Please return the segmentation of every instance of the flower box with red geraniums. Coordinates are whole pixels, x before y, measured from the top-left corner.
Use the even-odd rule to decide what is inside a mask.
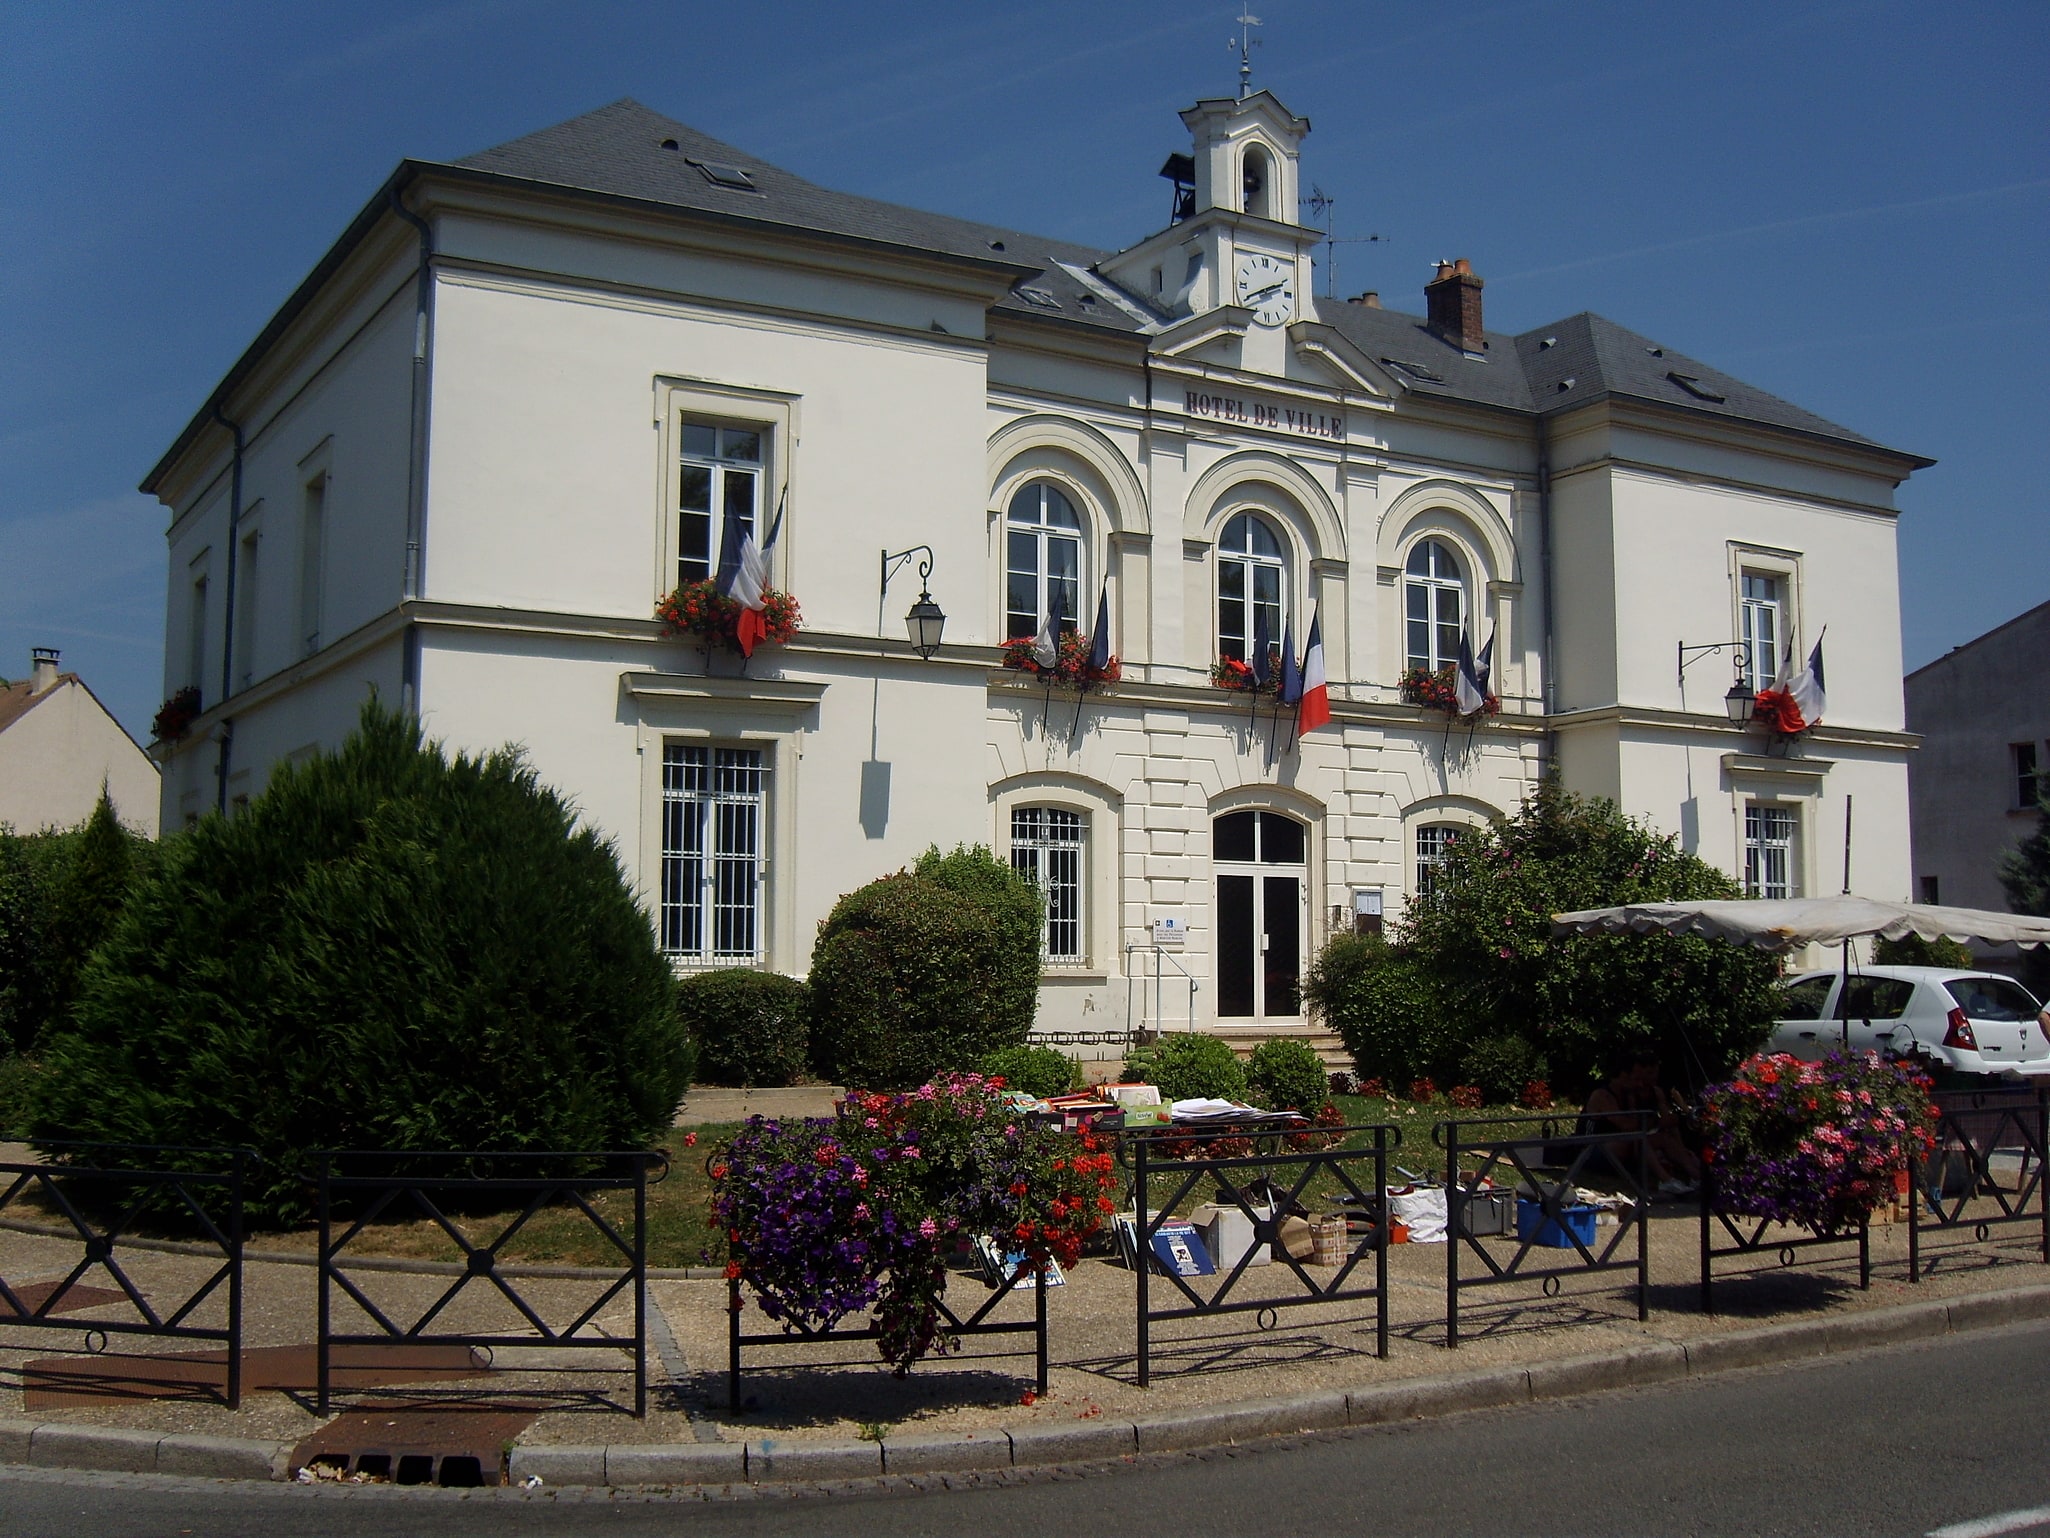
[[[939,1304],[948,1282],[946,1257],[975,1236],[987,1235],[1032,1261],[1073,1266],[1084,1243],[1115,1209],[1113,1159],[1092,1133],[1076,1135],[1035,1127],[1003,1091],[1002,1079],[956,1074],[904,1094],[853,1093],[840,1103],[838,1119],[785,1122],[752,1117],[707,1167],[714,1181],[710,1221],[727,1235],[729,1278],[747,1284],[766,1315],[798,1330],[825,1331],[850,1314],[872,1309],[882,1357],[900,1377],[921,1357],[953,1349]]]
[[[1400,698],[1405,703],[1444,711],[1451,715],[1463,717],[1494,716],[1500,713],[1500,699],[1492,693],[1486,696],[1484,704],[1474,712],[1462,712],[1459,706],[1456,683],[1456,670],[1449,666],[1435,671],[1423,668],[1408,668],[1401,674],[1398,685]]]
[[[1091,667],[1092,637],[1080,632],[1066,632],[1059,638],[1054,665],[1050,667],[1041,663],[1035,654],[1037,637],[1016,637],[1002,643],[1001,664],[1004,669],[1018,671],[1043,679],[1059,688],[1084,691],[1117,683],[1121,678],[1121,660],[1113,654],[1101,668]]]
[[[655,615],[672,634],[694,634],[708,647],[714,644],[739,651],[738,625],[743,608],[739,601],[719,591],[716,582],[707,579],[677,587],[656,606]],[[773,587],[763,589],[763,642],[786,645],[797,633],[803,620],[797,599]]]
[[[177,691],[164,702],[154,717],[151,728],[151,740],[168,742],[182,739],[202,711],[201,690],[196,686],[188,686]]]
[[[1728,1213],[1801,1225],[1824,1235],[1858,1227],[1880,1203],[1890,1200],[1911,1153],[1922,1158],[1934,1147],[1934,1123],[1940,1114],[1929,1098],[1930,1080],[1911,1064],[1869,1053],[1834,1053],[1812,1063],[1782,1053],[1750,1059],[1727,1082],[1711,1087],[1703,1097],[1704,1159],[1711,1169],[1716,1205]]]
[[[1231,692],[1264,693],[1278,696],[1281,688],[1280,667],[1277,659],[1270,668],[1268,681],[1262,685],[1256,678],[1252,666],[1244,660],[1227,656],[1220,656],[1210,669],[1211,686]]]

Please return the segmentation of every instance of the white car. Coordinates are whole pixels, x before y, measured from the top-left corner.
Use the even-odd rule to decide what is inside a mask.
[[[1841,1011],[1838,995],[1847,984],[1839,971],[1818,971],[1797,976],[1783,985],[1784,1005],[1765,1049],[1813,1060],[1844,1045],[1841,1015],[1848,1014],[1848,1045],[1854,1050],[1886,1049],[1897,1054],[1919,1053],[1936,1066],[1957,1072],[1990,1075],[2050,1075],[2050,1012],[2015,980],[1996,974],[1928,967],[1872,966],[1853,969]]]

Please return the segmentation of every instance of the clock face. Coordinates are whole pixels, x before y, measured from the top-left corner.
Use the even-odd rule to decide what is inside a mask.
[[[1254,318],[1259,324],[1273,326],[1283,324],[1294,311],[1294,266],[1267,254],[1250,254],[1239,258],[1236,274],[1236,288],[1238,303],[1254,310]]]

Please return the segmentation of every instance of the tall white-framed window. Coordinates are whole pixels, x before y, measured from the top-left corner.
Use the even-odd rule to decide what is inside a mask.
[[[662,951],[679,960],[744,964],[760,959],[763,941],[764,807],[768,771],[762,750],[670,742],[663,749],[662,827],[659,935]]]
[[[1042,951],[1049,966],[1077,965],[1087,961],[1084,860],[1088,829],[1086,814],[1074,810],[1044,806],[1016,806],[1011,810],[1010,853],[1012,867],[1041,890],[1046,906]]]
[[[321,648],[322,577],[324,553],[328,476],[323,472],[304,486],[301,516],[299,591],[298,597],[301,656],[311,656]]]
[[[1782,578],[1774,574],[1747,570],[1740,573],[1740,638],[1747,652],[1746,681],[1754,692],[1772,688],[1778,680],[1786,646],[1786,636]]]
[[[200,689],[203,698],[213,692],[211,682],[206,678],[209,576],[195,561],[191,580],[186,637],[185,686]]]
[[[1441,872],[1451,848],[1466,830],[1460,824],[1442,823],[1420,825],[1415,829],[1416,852],[1414,896],[1428,897],[1437,890]]]
[[[1070,498],[1059,488],[1045,481],[1032,481],[1012,495],[1006,518],[1006,637],[1036,636],[1046,616],[1054,616],[1063,634],[1080,629],[1081,594],[1084,590],[1084,531],[1082,519]]]
[[[735,558],[742,540],[757,530],[762,507],[765,434],[760,426],[713,421],[686,415],[679,422],[676,526],[677,582],[679,586],[711,578],[718,573],[722,560]]]
[[[1419,542],[1408,555],[1404,572],[1405,668],[1434,672],[1456,665],[1466,620],[1466,591],[1460,567],[1450,547],[1440,540],[1428,539]]]
[[[1798,863],[1799,814],[1797,808],[1752,801],[1745,806],[1745,889],[1747,896],[1770,899],[1783,899],[1798,895],[1799,880]]]
[[[1238,513],[1227,522],[1218,544],[1218,629],[1220,654],[1244,661],[1263,616],[1271,644],[1278,646],[1282,639],[1288,586],[1285,543],[1264,519],[1252,513]]]

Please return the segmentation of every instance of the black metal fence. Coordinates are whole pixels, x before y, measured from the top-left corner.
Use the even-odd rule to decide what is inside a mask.
[[[1780,1221],[1724,1211],[1718,1199],[1715,1164],[1706,1165],[1699,1193],[1700,1302],[1703,1313],[1714,1315],[1714,1267],[1716,1261],[1773,1254],[1782,1268],[1791,1268],[1801,1253],[1818,1248],[1840,1246],[1855,1241],[1858,1253],[1860,1290],[1870,1290],[1870,1222],[1862,1219],[1852,1231],[1819,1231]],[[1782,1232],[1773,1234],[1776,1225]]]
[[[977,1308],[964,1315],[948,1305],[944,1295],[936,1302],[945,1334],[958,1338],[1030,1333],[1034,1336],[1036,1390],[1043,1396],[1049,1389],[1049,1364],[1046,1287],[1037,1264],[1019,1257],[1014,1265],[1008,1261],[989,1297]],[[810,1328],[787,1324],[774,1331],[745,1332],[742,1327],[743,1302],[740,1279],[730,1279],[728,1303],[728,1407],[735,1414],[741,1413],[744,1348],[879,1340],[883,1332],[875,1326]],[[1030,1320],[993,1320],[989,1316],[1021,1285],[1034,1294],[1034,1317]]]
[[[1384,1205],[1389,1152],[1401,1143],[1401,1130],[1388,1124],[1316,1129],[1306,1134],[1299,1123],[1294,1129],[1254,1130],[1227,1125],[1193,1134],[1188,1126],[1127,1131],[1120,1140],[1119,1157],[1132,1172],[1135,1214],[1131,1260],[1136,1280],[1137,1375],[1140,1386],[1151,1386],[1151,1325],[1160,1321],[1244,1312],[1275,1313],[1284,1308],[1360,1300],[1375,1302],[1377,1356],[1388,1356],[1387,1220]],[[1227,1271],[1219,1261],[1214,1278],[1187,1278],[1163,1266],[1165,1278],[1187,1303],[1165,1308],[1154,1307],[1151,1284],[1156,1238],[1172,1214],[1206,1180],[1213,1181],[1217,1205],[1234,1209],[1251,1222],[1251,1241]],[[1345,1191],[1352,1210],[1367,1220],[1328,1280],[1320,1281],[1284,1248],[1277,1230],[1319,1176],[1327,1176]],[[1285,1266],[1299,1284],[1297,1291],[1254,1298],[1233,1295],[1264,1247],[1271,1259],[1267,1270]],[[1166,1149],[1198,1138],[1249,1137],[1256,1145],[1249,1155],[1173,1158]],[[1301,1138],[1329,1137],[1331,1147],[1290,1149],[1286,1140],[1292,1135]],[[1374,1268],[1372,1286],[1350,1285],[1355,1273],[1371,1253]],[[1155,1206],[1150,1184],[1157,1173],[1170,1177],[1169,1194]],[[1363,1132],[1372,1138],[1366,1146],[1341,1146]],[[1207,1295],[1190,1282],[1211,1281]]]
[[[632,1359],[634,1416],[646,1416],[646,1205],[648,1185],[668,1172],[666,1157],[646,1152],[405,1154],[332,1152],[321,1155],[316,1177],[319,1226],[317,1413],[330,1411],[333,1348],[338,1345],[430,1344],[474,1347],[599,1346],[625,1350]],[[506,1267],[500,1251],[538,1215],[552,1207],[575,1211],[618,1255],[617,1271],[596,1267],[606,1285],[566,1322],[552,1321],[542,1302],[517,1286],[534,1268]],[[351,1275],[345,1250],[372,1225],[424,1218],[440,1229],[463,1256],[462,1269],[439,1296],[416,1312],[380,1305],[368,1291],[368,1270]],[[469,1330],[448,1327],[443,1317],[472,1284],[492,1290],[525,1325],[525,1329]],[[628,1340],[596,1329],[596,1317],[622,1293],[631,1291],[634,1330]],[[334,1328],[333,1294],[339,1289],[376,1327],[351,1333]],[[599,1211],[594,1201],[606,1192],[631,1192],[633,1211],[628,1231]],[[486,1243],[473,1242],[455,1218],[478,1211],[500,1226]],[[520,1211],[508,1220],[502,1213],[516,1202]],[[338,1210],[347,1226],[335,1234]]]
[[[64,1277],[54,1283],[12,1284],[0,1275],[0,1326],[84,1330],[89,1351],[102,1350],[110,1334],[217,1343],[226,1348],[224,1403],[239,1409],[241,1393],[244,1186],[256,1156],[237,1150],[90,1144],[43,1144],[56,1163],[0,1161],[0,1210],[33,1234],[78,1245],[78,1258]],[[220,1255],[220,1265],[197,1283],[165,1290],[161,1276],[142,1285],[117,1255],[117,1247],[144,1221],[190,1230]],[[96,1317],[88,1322],[61,1316],[77,1306],[87,1276],[97,1268],[113,1281],[119,1300],[92,1292]],[[225,1324],[215,1326],[194,1322],[204,1304],[225,1290]],[[124,1304],[132,1312],[126,1317],[103,1317],[100,1310]]]
[[[1446,1315],[1448,1348],[1459,1346],[1461,1294],[1471,1289],[1535,1283],[1545,1298],[1559,1295],[1566,1277],[1622,1270],[1635,1271],[1638,1319],[1648,1318],[1649,1266],[1647,1227],[1649,1138],[1658,1120],[1653,1112],[1618,1112],[1603,1117],[1601,1129],[1561,1131],[1558,1118],[1540,1115],[1474,1122],[1442,1121],[1433,1128],[1433,1139],[1446,1153],[1447,1236]],[[1616,1229],[1602,1243],[1593,1206],[1580,1202],[1575,1192],[1583,1180],[1621,1187]],[[1490,1188],[1502,1190],[1511,1208],[1502,1223],[1477,1224],[1474,1211]],[[1461,1256],[1469,1253],[1482,1263],[1480,1272],[1462,1275]],[[1463,1135],[1472,1127],[1488,1129],[1484,1136]],[[1634,1237],[1634,1253],[1623,1254]]]
[[[2028,1224],[2036,1228],[2039,1257],[2050,1264],[2050,1181],[2045,1180],[2046,1145],[2050,1145],[2050,1089],[2026,1088],[1938,1092],[1932,1099],[1940,1114],[1935,1129],[1936,1144],[1927,1158],[1910,1158],[1908,1170],[1909,1280],[1922,1281],[1924,1232],[1955,1234],[1968,1229],[1974,1242],[1986,1244],[1996,1229]],[[1998,1155],[2013,1155],[2014,1167],[2011,1184],[1995,1162]],[[1974,1203],[1990,1197],[1992,1208]]]

